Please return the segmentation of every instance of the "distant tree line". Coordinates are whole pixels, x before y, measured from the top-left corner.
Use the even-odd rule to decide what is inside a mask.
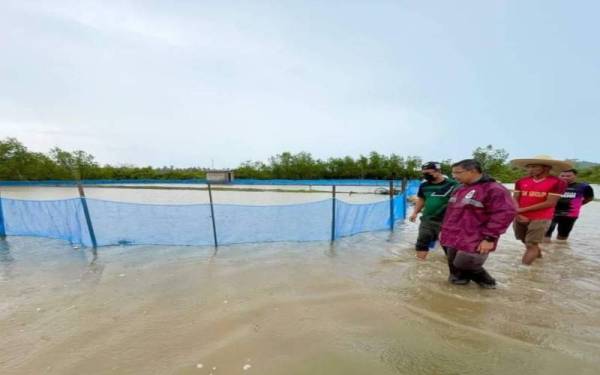
[[[47,153],[32,152],[15,138],[0,139],[0,180],[55,180],[92,179],[205,179],[206,169],[198,167],[188,168],[160,167],[123,165],[117,166],[98,164],[92,155],[80,150],[70,151],[54,148]],[[367,179],[418,178],[423,160],[416,156],[403,157],[395,154],[385,155],[373,151],[368,156],[332,158],[326,160],[314,159],[310,153],[304,152],[296,153],[284,152],[270,158],[266,163],[258,161],[249,161],[242,163],[236,170],[236,178],[269,179]],[[471,156],[481,162],[488,174],[503,182],[511,182],[523,175],[522,171],[508,165],[508,152],[489,145],[475,149]],[[600,166],[596,165],[579,171],[581,179],[594,183],[600,183]],[[451,175],[451,160],[441,161],[443,173]]]
[[[591,167],[585,168],[579,170],[579,179],[586,182],[596,184],[600,184],[600,165],[596,165]]]
[[[357,159],[348,156],[341,158],[331,158],[324,160],[313,158],[310,153],[302,152],[295,154],[284,152],[268,159],[268,163],[257,161],[248,161],[241,164],[236,170],[236,177],[243,178],[270,179],[383,179],[408,177],[412,178],[420,176],[419,168],[423,161],[418,157],[409,157],[405,158],[394,154],[387,156],[373,151],[367,156],[360,155]]]
[[[102,179],[196,179],[205,177],[205,172],[200,168],[149,167],[141,167],[129,165],[114,166],[108,165],[99,165],[93,156],[84,151],[78,150],[69,152],[56,147],[45,153],[31,152],[20,142],[14,138],[7,138],[0,141],[0,180],[29,180],[33,181],[46,180]]]

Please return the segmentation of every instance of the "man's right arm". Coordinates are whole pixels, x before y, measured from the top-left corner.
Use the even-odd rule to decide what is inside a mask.
[[[498,184],[498,186],[491,189],[485,202],[485,209],[489,216],[489,220],[482,226],[482,234],[485,236],[497,239],[504,233],[514,219],[517,213],[515,204],[509,193],[505,188]]]
[[[411,222],[415,222],[416,220],[417,215],[420,213],[423,208],[425,204],[425,200],[423,198],[419,197],[417,197],[417,201],[416,202],[412,213],[409,219]]]

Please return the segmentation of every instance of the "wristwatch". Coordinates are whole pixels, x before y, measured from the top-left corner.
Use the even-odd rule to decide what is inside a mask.
[[[492,242],[496,242],[497,238],[492,236],[485,236],[484,239],[485,241]]]

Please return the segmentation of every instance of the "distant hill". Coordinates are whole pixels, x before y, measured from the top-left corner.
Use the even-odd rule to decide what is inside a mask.
[[[578,169],[584,169],[593,167],[598,166],[600,166],[600,163],[591,162],[587,161],[584,161],[576,159],[569,159],[567,160],[575,164],[575,168]]]

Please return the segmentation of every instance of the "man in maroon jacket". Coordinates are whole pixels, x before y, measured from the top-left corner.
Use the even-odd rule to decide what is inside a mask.
[[[500,236],[506,231],[516,216],[516,206],[508,190],[491,178],[483,174],[480,163],[472,159],[468,159],[455,163],[452,167],[452,175],[461,185],[455,191],[449,202],[442,226],[440,241],[446,253],[450,272],[449,281],[455,284],[467,284],[471,279],[483,288],[495,288],[496,282],[483,267],[489,253],[495,250]]]

